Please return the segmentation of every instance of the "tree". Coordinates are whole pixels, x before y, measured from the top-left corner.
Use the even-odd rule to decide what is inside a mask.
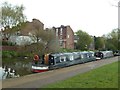
[[[6,3],[8,2],[4,2],[2,5],[2,18],[1,23],[2,27],[6,29],[7,28],[9,28],[15,26],[20,23],[23,22],[25,22],[26,18],[24,14],[23,13],[24,8],[23,5],[19,6],[11,6],[13,5]]]
[[[92,41],[92,40],[91,36],[87,33],[81,30],[80,30],[76,32],[76,34],[79,38],[76,45],[76,48],[82,50],[88,50],[88,48],[90,44]]]
[[[38,48],[34,51],[37,52],[39,54],[50,53],[51,52],[55,52],[59,50],[59,46],[57,40],[58,42],[57,38],[56,38],[54,33],[53,30],[46,30],[48,31],[44,30],[38,30],[33,34],[32,38],[33,37],[35,41],[36,39],[36,44],[39,45],[35,47]]]
[[[33,56],[33,54],[37,54],[41,56],[42,55],[46,53],[50,53],[57,52],[59,49],[60,48],[58,44],[59,44],[57,39],[56,38],[54,34],[51,30],[47,31],[43,30],[39,30],[39,31],[35,33],[31,36],[30,36],[34,42],[35,43],[33,43],[29,45],[20,46],[22,47],[20,49],[19,47],[20,53],[22,51],[24,53],[31,53]],[[24,48],[24,52],[23,50]]]
[[[55,36],[54,30],[50,29],[44,30],[45,29],[41,28],[41,24],[39,20],[35,19],[34,18],[34,22],[26,24],[26,25],[24,29],[26,30],[30,30],[30,32],[27,32],[23,30],[25,32],[23,32],[24,34],[29,36],[32,40],[33,43],[30,45],[29,44],[25,45],[18,49],[21,51],[25,53],[27,53],[32,52],[30,53],[35,54],[42,55],[46,53],[57,52],[59,49],[59,45],[57,44],[60,44],[56,41],[58,41],[56,37]],[[24,51],[21,50],[25,49],[24,50]]]
[[[120,43],[120,39],[117,37],[120,37],[120,29],[116,28],[118,29],[113,29],[111,33],[110,31],[109,35],[108,33],[105,38],[106,38],[106,46],[105,44],[106,48],[107,49],[118,50],[119,49],[120,51],[120,46],[119,48]]]
[[[22,26],[23,28],[23,24],[25,24],[26,18],[26,17],[23,13],[24,8],[23,5],[19,6],[11,6],[13,5],[6,3],[8,2],[4,2],[2,5],[2,16],[0,17],[2,17],[1,21],[1,25],[3,29],[2,31],[3,35],[3,37],[6,41],[7,40],[9,39],[11,35],[15,34],[15,32],[19,31]]]
[[[97,50],[101,50],[105,49],[105,41],[103,37],[96,37],[95,44],[95,49]]]
[[[44,30],[43,25],[39,20],[35,19],[34,18],[32,22],[26,22],[26,23],[22,30],[21,29],[21,34],[27,36],[29,36],[31,39],[32,44],[29,44],[29,41],[28,43],[27,41],[28,44],[23,45],[18,49],[19,52],[23,52],[20,54],[24,53],[25,54],[29,53],[30,54],[31,52],[31,55],[35,54],[42,55],[46,53],[58,52],[57,51],[59,50],[59,46],[57,41],[58,41],[56,37],[55,38],[55,34],[53,30],[51,29],[52,30],[48,29],[50,30]]]

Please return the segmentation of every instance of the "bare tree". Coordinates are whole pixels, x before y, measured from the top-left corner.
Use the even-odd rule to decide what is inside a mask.
[[[29,36],[32,40],[33,43],[30,45],[24,45],[24,52],[28,53],[31,52],[33,54],[37,54],[42,55],[46,53],[48,53],[57,52],[59,49],[58,40],[55,35],[54,30],[50,29],[46,30],[43,29],[43,25],[39,20],[35,19],[33,19],[33,22],[30,22],[28,23],[23,31],[24,31],[23,34],[28,35],[29,35]],[[28,31],[29,29],[29,33]],[[23,50],[23,47],[22,48]]]
[[[40,54],[48,53],[57,52],[58,51],[60,47],[59,48],[58,40],[55,36],[55,32],[54,34],[53,30],[46,30],[48,31],[44,30],[36,30],[33,35],[33,37],[32,37],[34,41],[35,41],[37,42],[32,45],[30,46],[32,46],[32,50],[37,53]]]

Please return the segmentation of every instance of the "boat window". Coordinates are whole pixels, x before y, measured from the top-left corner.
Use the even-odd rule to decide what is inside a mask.
[[[81,54],[81,58],[84,58],[83,54],[82,56]]]
[[[50,64],[54,65],[54,56],[50,55],[49,56]]]
[[[62,62],[66,61],[66,57],[65,56],[61,56],[60,58],[60,62]]]
[[[79,54],[75,54],[77,55],[74,55],[74,59],[77,60],[81,59],[81,56]]]
[[[66,55],[66,61],[70,61],[70,57],[69,56],[71,55]]]
[[[87,54],[83,54],[83,58],[87,58]]]
[[[94,53],[91,53],[90,56],[93,57],[94,55]]]
[[[87,54],[87,57],[90,58],[91,56],[91,54]]]
[[[55,59],[56,63],[60,63],[60,57],[56,57]]]
[[[70,61],[74,60],[73,54],[72,56],[69,56],[70,60]]]
[[[92,53],[92,56],[94,56],[94,53]]]

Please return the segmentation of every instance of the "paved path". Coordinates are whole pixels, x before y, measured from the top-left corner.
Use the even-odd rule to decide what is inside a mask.
[[[3,86],[3,88],[39,88],[50,83],[57,82],[55,81],[63,80],[76,75],[82,73],[89,71],[92,69],[94,69],[107,64],[118,61],[118,57],[112,57],[114,58],[105,59],[97,61],[95,61],[83,64],[76,65],[69,67],[59,69],[53,70],[46,72],[34,74],[28,75],[21,77],[12,79],[8,79],[4,80],[2,84]]]

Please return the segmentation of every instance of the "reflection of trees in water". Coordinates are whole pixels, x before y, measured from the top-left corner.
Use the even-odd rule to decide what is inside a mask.
[[[2,78],[0,79],[4,79],[3,80],[7,78],[15,78],[20,77],[19,73],[18,75],[15,69],[14,71],[14,69],[7,66],[3,66],[1,70],[2,74],[1,75]]]
[[[16,62],[7,64],[4,65],[13,69],[21,76],[26,75],[32,73],[31,70],[31,63],[29,62],[30,63],[19,62]]]
[[[30,63],[25,63],[17,62],[14,67],[15,67],[16,71],[21,75],[26,75],[31,73],[31,63],[29,62]]]

